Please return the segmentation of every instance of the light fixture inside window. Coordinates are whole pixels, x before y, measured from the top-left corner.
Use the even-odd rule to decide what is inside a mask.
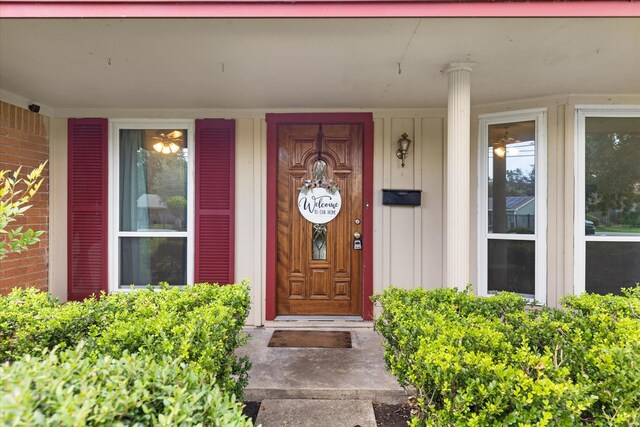
[[[178,145],[173,142],[168,143],[158,142],[153,145],[154,150],[160,153],[165,154],[176,153],[180,148]]]
[[[505,147],[498,142],[499,143],[494,144],[494,152],[496,156],[500,158],[504,158],[506,153],[506,151]]]
[[[180,146],[175,142],[182,142],[182,138],[183,132],[175,130],[167,134],[162,134],[158,137],[153,137],[157,142],[153,144],[153,147],[156,152],[164,154],[171,154],[175,153],[180,150]]]
[[[505,133],[493,146],[494,152],[496,156],[500,158],[504,158],[507,152],[507,146],[508,144],[520,142],[520,141],[514,138],[509,136],[508,125],[505,128]]]

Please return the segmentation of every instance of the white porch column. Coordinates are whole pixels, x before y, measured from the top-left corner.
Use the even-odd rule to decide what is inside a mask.
[[[448,111],[447,134],[447,187],[446,280],[448,286],[462,289],[470,282],[470,201],[470,80],[473,63],[450,63],[444,70],[448,77]]]

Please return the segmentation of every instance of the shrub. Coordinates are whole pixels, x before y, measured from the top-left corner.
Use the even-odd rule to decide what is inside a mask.
[[[420,289],[409,291],[391,288],[373,298],[382,305],[383,310],[376,322],[376,328],[385,340],[385,362],[403,387],[415,389],[417,417],[412,420],[412,425],[460,426],[465,425],[632,425],[640,423],[640,341],[640,321],[635,313],[640,313],[640,288],[627,292],[626,297],[586,295],[564,299],[565,309],[525,310],[525,301],[519,296],[505,293],[486,298],[475,297],[469,291],[459,292],[453,289],[424,290]]]
[[[217,286],[203,284],[170,289],[166,284],[159,290],[150,289],[104,296],[99,300],[92,298],[80,303],[61,304],[48,298],[47,294],[31,290],[15,290],[8,296],[0,299],[0,356],[3,360],[14,360],[25,354],[37,355],[44,349],[51,349],[56,346],[73,349],[81,340],[86,340],[86,353],[94,360],[106,355],[117,358],[125,354],[139,353],[160,360],[167,357],[189,364],[191,369],[199,372],[209,381],[218,385],[223,392],[234,393],[239,399],[248,380],[249,361],[245,358],[238,359],[233,352],[247,340],[241,331],[249,309],[248,284]]]
[[[535,232],[533,228],[527,227],[513,227],[507,231],[511,234],[534,234]]]
[[[222,426],[251,426],[252,422],[243,416],[240,406],[235,402],[235,398],[221,392],[217,386],[210,384],[200,372],[195,371],[187,364],[166,356],[159,360],[149,355],[139,355],[124,353],[118,359],[104,354],[96,358],[90,358],[81,344],[78,348],[61,351],[46,351],[40,356],[27,356],[20,360],[0,366],[0,424],[8,426],[121,426],[125,425],[192,426],[199,425]]]
[[[10,224],[25,213],[32,205],[27,205],[35,195],[45,179],[41,177],[46,161],[22,178],[20,178],[21,166],[14,172],[7,170],[0,170],[0,260],[4,258],[11,253],[19,253],[28,247],[40,241],[39,237],[43,234],[43,231],[36,231],[29,229],[23,231],[23,227],[10,228]]]
[[[56,300],[52,300],[48,294],[33,288],[23,289],[16,288],[8,295],[0,298],[0,362],[13,360],[25,353],[35,354],[44,349],[56,346],[63,348],[70,346],[72,349],[87,334],[90,326],[95,323],[90,314],[89,305],[70,302],[63,306]]]
[[[144,290],[133,293],[112,294],[102,300],[101,314],[89,333],[88,347],[96,354],[108,354],[118,358],[123,352],[149,354],[158,357],[169,356],[190,363],[194,369],[203,373],[209,381],[215,382],[224,391],[233,393],[241,399],[248,379],[249,362],[247,358],[238,359],[235,355],[235,349],[245,343],[247,338],[241,333],[249,308],[248,284],[232,286],[213,286],[204,284],[182,288],[170,288],[165,285],[161,291]]]
[[[596,227],[600,225],[600,220],[597,216],[590,214],[585,214],[585,220],[592,221],[594,225]]]

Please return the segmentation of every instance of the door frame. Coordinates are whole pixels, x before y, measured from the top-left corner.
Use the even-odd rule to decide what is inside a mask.
[[[373,293],[373,141],[373,113],[266,113],[267,133],[267,181],[266,226],[266,309],[265,316],[267,321],[275,320],[276,315],[277,281],[276,271],[277,267],[277,201],[275,196],[277,191],[277,167],[278,163],[277,148],[277,129],[280,124],[360,124],[363,128],[363,186],[362,190],[363,210],[363,236],[361,288],[361,303],[363,320],[373,320],[373,304],[371,300]]]

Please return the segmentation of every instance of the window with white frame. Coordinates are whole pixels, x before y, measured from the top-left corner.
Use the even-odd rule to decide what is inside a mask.
[[[610,293],[619,294],[622,288],[632,286],[640,281],[640,106],[627,107],[578,106],[576,110],[576,158],[575,267],[575,290],[577,294],[584,292],[604,294]]]
[[[478,287],[480,295],[488,295],[503,291],[515,292],[544,305],[546,298],[546,110],[529,110],[480,116],[479,128],[478,261]]]
[[[192,243],[193,217],[193,201],[192,190],[193,122],[143,122],[117,121],[112,124],[111,165],[111,197],[113,209],[110,218],[111,230],[115,230],[111,238],[112,270],[111,289],[127,289],[133,286],[156,285],[160,282],[167,282],[171,285],[183,285],[193,281]]]

